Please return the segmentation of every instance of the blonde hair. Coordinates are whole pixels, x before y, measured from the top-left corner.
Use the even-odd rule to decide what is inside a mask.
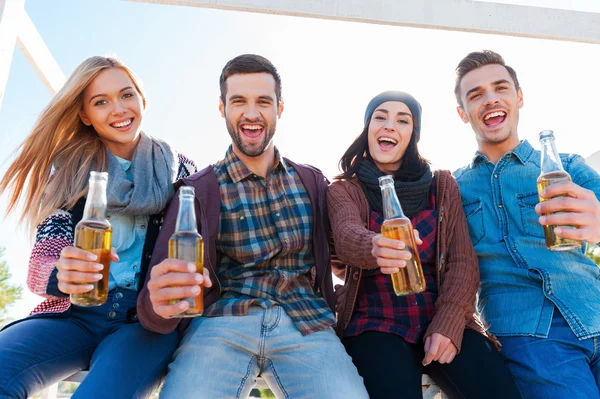
[[[132,71],[119,60],[111,57],[94,56],[85,60],[75,69],[59,92],[55,95],[38,118],[31,132],[20,146],[15,150],[18,154],[0,181],[0,194],[10,190],[6,214],[11,213],[22,200],[24,206],[18,222],[26,221],[28,229],[33,232],[36,226],[55,211],[62,208],[70,209],[86,194],[88,176],[92,167],[96,170],[107,171],[108,163],[105,146],[92,126],[87,126],[81,121],[79,113],[83,106],[83,93],[87,86],[104,70],[110,68],[120,68],[129,76],[142,99],[145,107],[146,98],[140,81]]]

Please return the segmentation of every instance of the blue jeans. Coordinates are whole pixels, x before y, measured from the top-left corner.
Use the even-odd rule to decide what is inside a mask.
[[[563,399],[600,399],[600,337],[595,337],[583,340],[578,340],[559,311],[555,307],[548,338],[538,338],[526,336],[508,337],[504,336],[498,337],[502,345],[502,353],[517,385],[524,398]]]
[[[73,306],[70,317],[30,317],[11,325],[0,332],[0,398],[26,398],[54,383],[81,370],[90,369],[89,374],[76,391],[72,398],[144,398],[153,392],[159,385],[179,340],[178,331],[167,335],[155,334],[144,329],[139,322],[133,322],[131,309],[135,309],[137,292],[116,289],[110,292],[106,305],[95,307],[83,307]]]
[[[180,347],[176,351],[161,393],[161,399],[214,398],[247,398],[258,377],[262,377],[277,398],[310,399],[348,398],[357,399],[368,398],[363,382],[345,349],[331,328],[304,336],[297,330],[291,319],[279,305],[266,309],[251,306],[246,316],[197,317],[192,321],[182,340]]]

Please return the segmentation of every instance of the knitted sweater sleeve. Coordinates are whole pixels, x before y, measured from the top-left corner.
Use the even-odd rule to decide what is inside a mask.
[[[36,240],[32,250],[29,262],[27,281],[28,288],[34,293],[49,299],[65,298],[67,295],[59,291],[58,286],[56,263],[60,256],[62,249],[68,246],[72,246],[74,241],[74,227],[72,214],[63,210],[58,210],[49,216],[38,225],[36,233]]]
[[[443,259],[439,259],[441,272],[439,276],[440,292],[435,304],[435,315],[425,334],[424,339],[436,332],[449,338],[460,352],[466,322],[473,317],[475,310],[476,293],[479,287],[480,278],[477,258],[468,231],[468,227],[462,206],[459,189],[455,180],[448,174],[446,181],[447,188],[443,201],[444,212],[443,217],[446,221],[445,253],[439,253]]]
[[[177,179],[181,179],[189,176],[197,172],[197,167],[193,161],[182,154],[178,153],[179,167],[177,177]]]
[[[328,208],[336,255],[341,262],[350,266],[366,269],[372,269],[377,268],[376,258],[371,254],[372,246],[372,239],[376,234],[368,229],[365,225],[364,218],[361,218],[358,190],[351,183],[344,181],[336,181],[330,185],[327,196]]]

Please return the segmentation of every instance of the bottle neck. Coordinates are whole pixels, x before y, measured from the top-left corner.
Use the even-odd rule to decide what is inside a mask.
[[[176,231],[198,232],[197,231],[196,217],[194,207],[194,196],[181,196],[180,199],[179,208],[176,223]]]
[[[106,219],[107,198],[106,191],[107,186],[106,181],[98,181],[90,180],[88,192],[83,215],[83,219],[95,219],[97,220]]]
[[[396,193],[395,188],[393,184],[386,184],[381,186],[382,197],[383,203],[383,215],[385,220],[397,218],[405,218],[401,205]]]
[[[554,139],[550,137],[540,140],[541,146],[541,175],[553,172],[564,171],[564,169],[559,155],[556,149],[555,143]]]

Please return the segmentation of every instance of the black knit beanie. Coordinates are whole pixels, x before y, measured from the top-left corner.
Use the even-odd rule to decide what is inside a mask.
[[[373,113],[377,107],[383,103],[390,101],[398,101],[406,104],[411,112],[413,120],[413,133],[417,143],[420,138],[421,116],[422,109],[420,103],[410,94],[400,91],[385,91],[374,97],[369,103],[366,109],[364,121],[366,127],[371,119]]]

